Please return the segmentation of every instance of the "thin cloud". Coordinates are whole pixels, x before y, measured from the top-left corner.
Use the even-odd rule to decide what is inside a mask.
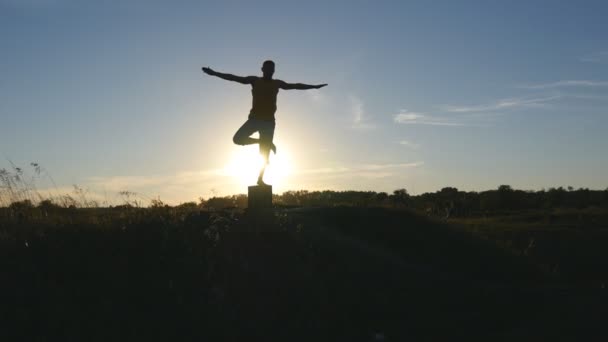
[[[417,162],[404,163],[382,164],[362,164],[359,169],[366,170],[382,170],[400,168],[409,168],[421,166],[425,163],[421,161]]]
[[[327,96],[322,92],[318,90],[314,89],[312,90],[306,92],[306,93],[311,101],[318,104],[322,104],[327,102]]]
[[[112,205],[125,203],[125,197],[119,193],[126,190],[131,194],[130,201],[135,200],[145,206],[149,204],[152,199],[159,198],[164,202],[170,204],[178,204],[187,201],[196,201],[201,196],[208,197],[242,193],[244,188],[222,169],[208,169],[210,170],[180,172],[169,175],[141,176],[119,176],[93,177],[87,178],[79,188],[85,189],[82,194],[76,194],[73,187],[66,187],[42,188],[38,191],[46,197],[62,200],[65,195],[70,195],[76,200],[82,202],[82,195],[90,203],[96,202],[103,205]],[[316,183],[321,190],[339,184],[366,184],[365,180],[386,180],[392,177],[402,177],[408,174],[407,170],[425,165],[422,161],[413,162],[368,164],[351,164],[320,168],[294,170],[293,174],[297,176],[298,184],[306,184],[306,188],[313,189]],[[221,189],[219,194],[213,189]]]
[[[59,0],[0,0],[0,5],[11,6],[9,7],[19,8],[34,9],[39,8],[43,8],[51,6],[58,4]]]
[[[608,51],[602,51],[594,53],[579,58],[579,61],[587,63],[595,63],[608,62]]]
[[[351,113],[353,118],[351,127],[355,129],[366,130],[375,128],[375,124],[373,124],[367,115],[364,109],[364,104],[362,100],[357,96],[351,95],[349,98],[351,105]]]
[[[442,106],[442,109],[448,112],[459,113],[482,112],[488,112],[521,107],[535,107],[542,106],[547,102],[561,98],[559,94],[554,96],[532,98],[515,98],[503,99],[491,104],[464,106],[458,106],[452,105]]]
[[[221,169],[208,170],[192,172],[193,171],[181,172],[173,175],[151,176],[121,176],[99,177],[90,177],[86,183],[96,186],[103,186],[109,191],[115,192],[124,190],[128,190],[162,186],[185,186],[206,181],[219,176],[226,176],[225,170]]]
[[[133,192],[145,199],[153,198],[160,196],[163,201],[175,204],[180,203],[185,199],[195,199],[202,195],[208,196],[208,189],[219,188],[231,190],[235,187],[234,182],[224,169],[209,169],[211,170],[177,172],[178,173],[167,175],[159,175],[143,176],[145,175],[124,176],[90,177],[84,181],[84,186],[98,191],[102,189],[109,194],[115,197],[119,192],[128,190]]]
[[[363,164],[344,166],[321,168],[299,170],[295,173],[303,175],[314,175],[317,177],[322,176],[328,178],[355,177],[372,178],[381,178],[393,176],[405,169],[418,167],[424,165],[424,161],[416,161],[418,162],[400,163],[372,164]]]
[[[86,205],[86,203],[102,205],[112,203],[103,192],[93,191],[87,187],[82,187],[74,185],[72,186],[48,187],[37,189],[37,191],[41,196],[42,199],[50,199],[56,203],[69,203],[69,198],[73,198],[76,203],[73,204]],[[79,189],[83,192],[79,193],[75,189]]]
[[[404,173],[404,169],[405,170],[422,166],[425,162],[419,161],[418,162],[404,163],[373,164],[363,164],[356,167],[350,172],[345,175],[340,175],[340,177],[350,176],[350,177],[370,179],[379,179],[392,177],[397,176]]]
[[[414,124],[425,125],[448,126],[465,126],[465,124],[456,122],[442,118],[431,116],[423,113],[417,112],[413,112],[403,109],[398,113],[399,114],[394,115],[394,122],[400,124]]]
[[[351,168],[343,167],[328,167],[324,168],[320,168],[308,169],[298,170],[294,173],[301,174],[328,174],[343,173],[348,172],[352,170]]]
[[[601,87],[608,86],[608,81],[586,80],[562,80],[554,82],[535,84],[521,85],[517,88],[530,89],[544,89],[566,87]]]
[[[420,145],[407,140],[402,140],[398,142],[398,144],[412,149],[417,149],[421,146]]]
[[[583,94],[564,94],[563,96],[565,97],[577,99],[592,100],[608,100],[608,96],[607,95],[603,95]]]

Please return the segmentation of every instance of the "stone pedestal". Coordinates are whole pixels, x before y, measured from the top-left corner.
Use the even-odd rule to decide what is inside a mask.
[[[248,207],[250,210],[263,209],[267,209],[272,208],[272,186],[257,185],[253,186],[248,186]]]

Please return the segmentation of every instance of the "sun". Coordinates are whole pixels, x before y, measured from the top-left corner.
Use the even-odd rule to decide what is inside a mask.
[[[260,156],[257,145],[249,145],[251,146],[238,147],[232,155],[224,168],[224,174],[234,178],[240,185],[246,186],[256,184],[259,171],[263,164],[263,158]],[[272,185],[281,184],[288,176],[292,170],[292,165],[289,150],[282,146],[281,149],[277,155],[270,154],[270,164],[267,166],[264,178],[265,182]]]

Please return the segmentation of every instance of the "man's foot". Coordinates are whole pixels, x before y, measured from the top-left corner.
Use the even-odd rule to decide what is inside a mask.
[[[271,150],[275,155],[276,153],[276,146],[273,142],[271,146]]]
[[[269,186],[271,185],[267,184],[260,178],[259,180],[258,178],[257,185],[260,186]]]

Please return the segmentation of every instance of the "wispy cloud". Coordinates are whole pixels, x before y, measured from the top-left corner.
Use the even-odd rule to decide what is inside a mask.
[[[171,203],[176,204],[181,202],[185,199],[195,199],[201,196],[207,196],[212,195],[208,192],[213,188],[226,189],[224,193],[239,192],[235,187],[233,178],[223,169],[209,169],[211,170],[193,171],[185,171],[167,175],[137,175],[90,177],[84,181],[83,186],[91,189],[95,192],[100,193],[101,189],[108,194],[116,201],[118,192],[127,190],[135,193],[143,199],[154,198],[159,195],[162,200]]]
[[[359,167],[364,170],[377,170],[388,169],[405,168],[409,168],[421,166],[425,163],[421,161],[417,161],[419,162],[402,163],[398,163],[378,164],[363,164]]]
[[[200,171],[185,171],[172,174],[156,175],[100,176],[87,178],[78,187],[85,190],[80,194],[75,193],[74,187],[66,186],[37,189],[43,196],[59,199],[64,195],[69,195],[78,200],[85,197],[87,201],[95,201],[104,205],[122,204],[127,199],[119,192],[128,191],[131,195],[130,200],[136,200],[143,205],[148,205],[152,199],[159,197],[164,202],[170,204],[178,204],[187,201],[196,201],[201,196],[208,197],[242,193],[247,187],[224,169],[209,169]],[[285,188],[304,187],[310,190],[318,189],[353,188],[369,186],[373,188],[376,181],[389,182],[394,178],[399,179],[408,175],[407,171],[424,165],[422,161],[413,162],[379,163],[345,164],[326,167],[293,170],[292,174],[298,179],[294,184],[288,181],[274,189]]]
[[[599,87],[608,86],[608,81],[586,80],[561,80],[559,81],[546,83],[534,84],[521,85],[517,88],[530,89],[546,89],[550,88],[571,87]]]
[[[50,187],[40,188],[36,190],[41,196],[41,198],[54,200],[56,202],[63,203],[62,199],[72,198],[81,205],[85,205],[85,202],[94,203],[101,205],[111,204],[113,198],[108,196],[102,191],[93,191],[87,187],[82,187],[74,185],[72,186]]]
[[[325,189],[338,190],[354,190],[365,191],[369,190],[382,191],[391,191],[400,186],[407,186],[413,182],[417,175],[421,173],[425,164],[422,160],[412,162],[360,163],[331,164],[327,167],[304,169],[297,170],[294,175],[297,180],[286,187],[288,189],[327,190]]]
[[[365,130],[372,129],[376,127],[371,121],[367,115],[364,108],[364,104],[362,100],[358,97],[350,94],[349,98],[351,105],[352,123],[351,127],[355,129]]]
[[[394,122],[400,124],[414,124],[425,125],[448,126],[464,126],[467,124],[452,121],[447,119],[433,116],[424,113],[408,111],[409,110],[402,109],[398,114],[394,115]]]
[[[419,161],[415,162],[403,163],[368,164],[361,164],[355,165],[320,168],[299,170],[295,173],[302,175],[314,175],[315,177],[334,178],[352,177],[373,178],[383,178],[393,176],[400,173],[405,169],[413,168],[422,166],[425,162]]]
[[[400,140],[398,143],[403,146],[413,149],[417,149],[421,146],[420,145],[407,140]]]
[[[552,96],[531,98],[511,98],[498,100],[494,103],[478,105],[461,106],[451,105],[441,106],[442,109],[449,112],[459,113],[480,112],[487,112],[522,107],[535,107],[542,106],[547,102],[558,99],[562,96],[560,95],[556,95]]]
[[[327,96],[322,92],[318,90],[314,89],[306,92],[306,93],[311,101],[315,103],[321,104],[327,102]]]
[[[342,167],[325,167],[323,168],[318,168],[308,169],[296,170],[295,174],[328,174],[343,173],[348,172],[352,170],[352,168]]]
[[[601,52],[597,52],[583,56],[579,58],[579,61],[589,63],[593,63],[608,62],[608,51],[599,51]]]
[[[599,101],[605,100],[603,101],[608,100],[608,95],[604,95],[586,94],[568,93],[570,94],[563,94],[564,97],[577,99],[590,100],[601,100]]]
[[[60,1],[58,0],[0,0],[0,6],[3,5],[18,8],[32,8],[30,9],[38,8],[42,8],[50,6],[55,5]]]
[[[209,170],[193,172],[194,171],[180,172],[173,175],[151,176],[122,176],[100,177],[91,177],[87,180],[87,184],[103,186],[109,191],[117,191],[138,189],[161,186],[178,186],[198,183],[219,176],[225,176],[225,170],[221,169]]]

